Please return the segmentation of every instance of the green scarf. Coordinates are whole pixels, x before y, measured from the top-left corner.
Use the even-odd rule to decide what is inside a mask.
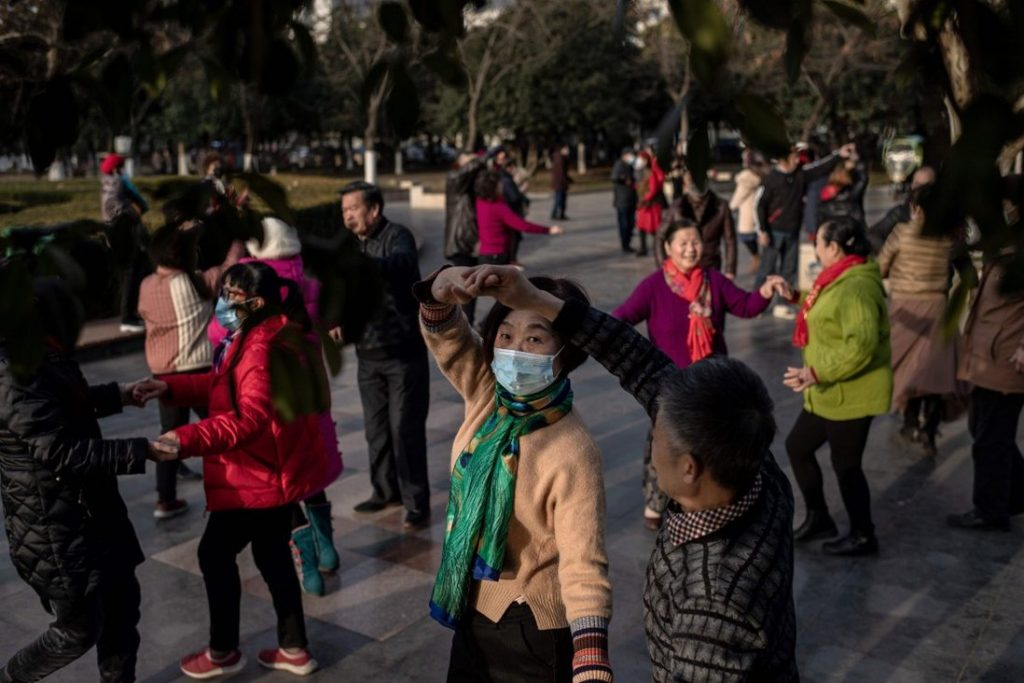
[[[446,517],[447,529],[441,562],[430,601],[431,616],[443,625],[453,628],[459,623],[467,604],[470,579],[496,581],[501,574],[507,542],[508,526],[513,510],[520,437],[557,422],[571,410],[573,396],[570,383],[567,378],[532,396],[517,397],[497,385],[495,409],[476,433],[453,467]]]

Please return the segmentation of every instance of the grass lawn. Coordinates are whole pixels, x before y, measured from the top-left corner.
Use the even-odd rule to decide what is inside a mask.
[[[0,179],[0,228],[15,226],[46,225],[81,219],[100,219],[100,184],[98,178],[79,178],[56,182],[23,176]],[[271,177],[287,190],[290,205],[297,210],[337,201],[337,190],[356,175],[319,175],[292,173],[282,173]],[[165,191],[182,182],[195,181],[197,177],[183,178],[176,176],[139,176],[133,180],[150,202],[152,208],[143,218],[150,230],[156,228],[163,219],[159,208],[162,200],[154,200],[153,195],[163,186]],[[402,176],[382,175],[379,181],[382,188],[396,199],[400,196],[399,181],[410,181],[421,184],[429,192],[443,192],[445,172],[441,171],[408,173]],[[607,168],[598,168],[575,180],[573,191],[592,191],[609,187]],[[531,180],[532,192],[546,193],[550,185],[550,174],[542,169]],[[258,210],[267,208],[257,201],[253,204]],[[240,183],[235,183],[239,191],[244,186]]]

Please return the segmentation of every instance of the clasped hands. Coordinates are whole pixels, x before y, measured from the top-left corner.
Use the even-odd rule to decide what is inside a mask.
[[[472,267],[450,267],[443,270],[435,277],[431,287],[431,294],[436,302],[448,304],[465,304],[481,296],[490,296],[513,309],[528,309],[534,301],[534,296],[539,292],[519,269],[512,266],[483,265]]]
[[[146,378],[125,384],[119,384],[122,405],[128,405],[143,408],[149,400],[163,396],[169,390],[166,382],[153,378]],[[179,459],[180,441],[177,434],[172,430],[149,442],[147,458],[156,462],[163,462]]]
[[[792,301],[794,293],[791,285],[780,275],[769,275],[761,286],[759,292],[763,298],[770,299],[776,294],[787,301]]]

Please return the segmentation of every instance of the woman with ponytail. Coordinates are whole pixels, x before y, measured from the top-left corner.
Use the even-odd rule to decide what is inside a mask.
[[[216,310],[217,319],[230,332],[214,352],[212,372],[199,375],[179,375],[150,381],[147,394],[176,405],[208,406],[209,418],[164,434],[157,443],[183,457],[202,456],[209,517],[198,551],[200,568],[206,585],[211,621],[209,647],[181,659],[181,670],[192,678],[207,678],[239,671],[246,663],[239,647],[239,604],[242,591],[235,556],[251,543],[254,560],[270,591],[277,616],[278,648],[259,652],[260,665],[306,676],[318,667],[308,652],[300,585],[293,567],[289,541],[296,516],[302,515],[298,502],[323,489],[329,476],[329,452],[337,447],[333,429],[327,429],[321,417],[329,401],[326,376],[318,350],[306,348],[311,323],[297,286],[261,262],[239,263],[225,271]],[[300,373],[312,378],[315,395],[298,397],[298,402],[312,409],[297,415],[282,416],[272,395],[271,372],[276,363],[290,374]]]
[[[788,284],[778,275],[769,276],[757,292],[745,292],[717,269],[701,267],[704,243],[698,226],[691,219],[679,218],[671,223],[663,235],[663,246],[666,257],[660,268],[640,282],[628,299],[613,311],[613,316],[632,325],[647,322],[650,341],[682,368],[711,355],[727,355],[724,333],[726,313],[742,318],[755,318],[767,308],[775,292],[787,298],[791,294]],[[658,486],[657,477],[651,462],[651,443],[648,437],[644,458],[644,524],[651,530],[658,530],[669,498]]]
[[[441,370],[465,402],[465,422],[456,434],[451,455],[451,478],[443,553],[430,601],[430,613],[438,622],[454,630],[447,681],[612,681],[607,648],[607,629],[611,611],[611,593],[604,542],[605,501],[600,452],[574,408],[569,374],[585,360],[585,354],[559,337],[543,317],[495,303],[483,325],[483,338],[473,331],[459,305],[471,300],[461,285],[472,269],[449,267],[415,286],[424,337]],[[581,289],[569,281],[536,276],[531,282],[561,298],[588,301]]]
[[[873,416],[889,412],[893,384],[888,307],[878,264],[867,256],[872,252],[863,225],[851,217],[838,217],[821,225],[816,234],[816,254],[823,268],[808,295],[802,300],[792,344],[802,350],[803,366],[787,368],[783,383],[796,392],[803,392],[803,409],[785,442],[795,477],[805,500],[806,518],[793,534],[797,543],[834,537],[839,534],[825,502],[822,472],[814,455],[825,442],[830,446],[832,463],[850,522],[850,534],[823,544],[823,550],[831,555],[852,556],[877,553],[878,547],[871,516],[869,488],[861,464]]]

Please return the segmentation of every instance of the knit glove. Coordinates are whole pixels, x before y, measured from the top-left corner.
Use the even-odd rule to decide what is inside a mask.
[[[613,675],[608,656],[608,618],[593,616],[576,619],[570,625],[573,638],[574,654],[572,665],[573,671],[572,683],[612,683]]]

